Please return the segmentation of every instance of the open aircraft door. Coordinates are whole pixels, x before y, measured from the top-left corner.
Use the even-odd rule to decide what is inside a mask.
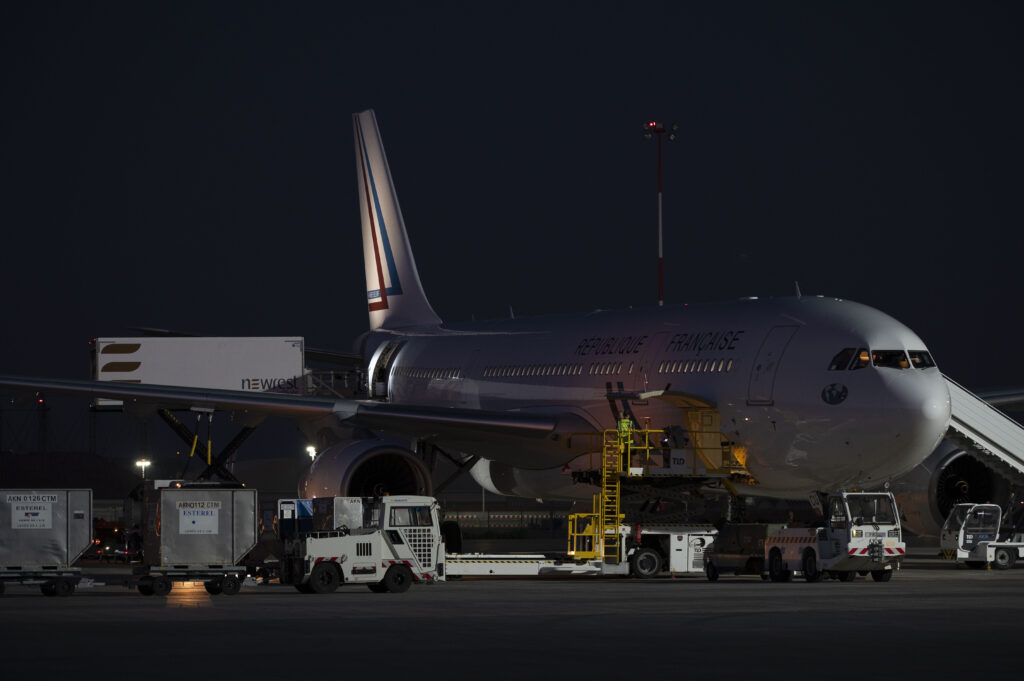
[[[784,351],[798,328],[797,326],[779,326],[771,328],[760,348],[752,369],[748,389],[747,405],[769,406],[773,404],[773,392],[775,376]]]
[[[387,400],[389,396],[389,387],[391,370],[401,348],[406,343],[403,341],[392,341],[381,344],[373,354],[369,363],[367,376],[369,396],[379,400]]]

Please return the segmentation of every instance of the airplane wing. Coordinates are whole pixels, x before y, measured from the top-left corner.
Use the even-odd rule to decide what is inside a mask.
[[[560,422],[559,413],[547,414],[403,405],[359,400],[351,400],[280,393],[221,390],[147,384],[133,384],[104,381],[54,379],[0,375],[0,388],[123,400],[126,406],[178,409],[202,408],[236,412],[248,417],[272,415],[298,419],[334,416],[345,425],[386,430],[411,437],[443,436],[447,434],[488,436],[499,435],[542,438],[554,432]]]

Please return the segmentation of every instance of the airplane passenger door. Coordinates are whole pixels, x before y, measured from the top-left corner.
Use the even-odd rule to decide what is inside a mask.
[[[368,366],[368,390],[371,398],[386,400],[388,396],[390,372],[394,361],[400,348],[404,345],[404,341],[394,341],[381,344],[372,356]]]
[[[788,344],[798,328],[797,326],[778,326],[771,329],[760,348],[752,369],[748,389],[747,404],[768,406],[773,404],[773,390],[776,373],[782,356]]]

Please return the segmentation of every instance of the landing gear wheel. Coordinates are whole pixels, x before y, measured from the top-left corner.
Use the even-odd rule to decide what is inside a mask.
[[[877,582],[887,582],[891,580],[894,570],[886,570],[872,570],[871,575],[872,579]]]
[[[854,571],[842,571],[837,573],[839,581],[844,582],[853,582],[856,578],[858,574]]]
[[[661,572],[661,556],[655,551],[648,548],[641,548],[630,558],[631,568],[631,573],[634,577],[645,579],[654,577]]]
[[[218,595],[222,593],[222,589],[220,581],[216,580],[212,580],[204,582],[204,586],[207,592],[212,595]]]
[[[172,591],[172,583],[170,579],[162,576],[154,578],[152,582],[152,593],[157,596],[166,596]]]
[[[386,593],[389,589],[381,582],[377,583],[372,583],[366,584],[369,590],[375,593]]]
[[[789,581],[791,577],[791,573],[785,567],[782,557],[781,550],[777,548],[773,548],[770,552],[769,557],[769,577],[770,581],[779,583]]]
[[[705,571],[708,581],[714,582],[719,579],[719,572],[717,568],[714,563],[709,561],[705,567]]]
[[[823,574],[818,568],[816,552],[811,548],[807,548],[803,555],[802,566],[806,582],[819,582],[823,579]]]
[[[220,587],[223,594],[229,596],[235,595],[240,592],[241,582],[236,575],[227,575],[221,580]]]
[[[413,576],[411,571],[408,566],[402,565],[393,565],[387,571],[381,583],[384,585],[388,592],[393,593],[402,593],[408,590],[413,580]]]
[[[315,593],[312,587],[307,583],[305,584],[295,584],[294,587],[301,593],[306,594],[310,594]]]
[[[56,591],[55,587],[53,583],[49,583],[40,585],[40,589],[43,595],[49,597],[56,596]]]
[[[322,562],[315,565],[310,574],[309,585],[315,593],[322,594],[332,593],[338,588],[340,581],[340,577],[338,569],[333,563],[327,562]]]
[[[1013,567],[1017,558],[1017,548],[1012,548],[1000,547],[995,550],[992,564],[996,569],[1003,570],[1009,569]]]

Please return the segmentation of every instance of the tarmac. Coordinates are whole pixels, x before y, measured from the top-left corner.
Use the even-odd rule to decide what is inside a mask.
[[[0,600],[0,658],[5,675],[30,673],[37,677],[177,679],[202,678],[296,678],[328,673],[346,679],[352,674],[415,679],[526,679],[691,676],[716,679],[804,677],[831,679],[919,677],[926,673],[944,675],[1008,672],[1015,667],[1020,622],[1024,621],[1024,570],[970,570],[925,554],[911,555],[891,581],[883,584],[862,577],[851,583],[768,583],[755,576],[729,577],[710,583],[700,576],[643,580],[615,578],[468,579],[413,587],[405,594],[374,594],[363,586],[349,585],[330,595],[304,595],[285,585],[247,582],[237,596],[210,596],[200,583],[177,583],[167,598],[143,596],[124,583],[129,571],[123,567],[85,567],[86,580],[71,598],[44,598],[37,587],[9,586]]]

